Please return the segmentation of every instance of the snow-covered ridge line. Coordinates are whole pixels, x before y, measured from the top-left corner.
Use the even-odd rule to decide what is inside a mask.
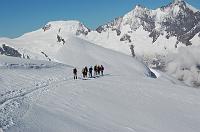
[[[64,56],[66,51],[70,52],[67,47],[71,47],[69,45],[73,39],[70,39],[74,37],[80,38],[94,44],[110,49],[127,54],[127,55],[131,55],[130,46],[132,45],[134,48],[135,55],[145,61],[148,65],[161,70],[166,71],[167,64],[166,62],[166,58],[169,54],[179,52],[179,48],[183,47],[187,48],[189,46],[199,45],[200,39],[200,28],[199,24],[200,18],[200,12],[194,12],[187,6],[186,2],[182,1],[176,1],[166,6],[164,6],[155,10],[148,9],[144,7],[138,5],[131,11],[123,16],[116,19],[104,25],[99,27],[97,31],[91,31],[82,23],[78,21],[73,20],[69,21],[54,21],[50,22],[45,25],[40,29],[26,34],[18,38],[14,39],[0,39],[0,44],[5,44],[17,50],[23,57],[23,58],[40,60],[57,61],[58,53],[62,50]],[[83,43],[83,40],[78,42]],[[75,56],[74,60],[78,59]],[[33,66],[26,66],[29,67],[35,67]],[[62,62],[64,58],[62,58],[61,61]]]
[[[47,23],[42,27],[38,30],[32,32],[26,33],[20,37],[19,36],[19,40],[21,38],[27,38],[31,36],[37,36],[39,33],[40,35],[45,33],[50,34],[50,33],[63,34],[63,33],[66,34],[83,35],[87,35],[91,30],[87,27],[81,22],[77,20],[69,20],[65,21],[61,20],[59,21],[51,21]]]

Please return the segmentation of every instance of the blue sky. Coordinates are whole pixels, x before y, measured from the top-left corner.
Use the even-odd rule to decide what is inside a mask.
[[[152,9],[165,5],[171,2],[173,0],[0,0],[0,37],[8,37],[12,38],[20,36],[25,33],[35,30],[42,27],[45,24],[50,21],[57,20],[78,20],[82,22],[90,28],[95,29],[99,25],[103,24],[119,16],[121,16],[133,9],[136,4],[139,4]],[[190,4],[196,7],[196,8],[200,9],[200,4],[199,0],[185,0]]]

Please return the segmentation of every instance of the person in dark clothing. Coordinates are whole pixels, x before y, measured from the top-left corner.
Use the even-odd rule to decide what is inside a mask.
[[[83,78],[85,78],[85,68],[82,69]]]
[[[92,78],[93,77],[92,74],[93,69],[92,66],[89,68],[89,77]]]
[[[85,66],[84,70],[85,68],[85,76],[87,79],[88,70],[87,66]]]
[[[88,70],[87,66],[85,66],[82,70],[83,78],[87,78]]]
[[[97,72],[99,76],[100,74],[101,68],[98,64],[97,68]]]
[[[96,77],[97,73],[97,65],[95,65],[94,68],[94,77]]]
[[[103,77],[104,68],[102,64],[100,67],[101,74]]]
[[[74,78],[74,80],[77,79],[77,69],[75,67],[73,70]]]

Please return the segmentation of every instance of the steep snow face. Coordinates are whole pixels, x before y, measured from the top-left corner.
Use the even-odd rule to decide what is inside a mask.
[[[176,44],[178,48],[185,45],[177,45],[176,42],[177,41],[176,37],[172,37],[168,39],[167,40],[164,36],[160,36],[154,44],[152,44],[152,40],[149,36],[149,32],[142,29],[144,28],[140,27],[135,31],[130,34],[125,35],[124,40],[121,37],[123,36],[117,36],[117,38],[116,40],[115,32],[109,31],[111,32],[103,32],[100,34],[93,32],[92,32],[87,36],[87,40],[104,47],[118,51],[126,54],[131,55],[130,46],[132,44],[134,45],[134,49],[137,56],[149,56],[149,58],[154,57],[158,55],[166,55],[170,52],[176,52],[177,49],[175,48]],[[121,41],[117,40],[120,39],[123,41]],[[130,40],[129,38],[130,36]]]
[[[103,64],[107,69],[109,71],[117,70],[116,73],[120,72],[121,69],[135,69],[137,70],[133,73],[136,74],[140,74],[149,76],[150,72],[148,68],[130,56],[125,55],[117,52],[106,49],[98,46],[85,40],[80,39],[80,38],[73,37],[68,40],[68,44],[63,46],[57,53],[55,57],[56,60],[63,63],[69,64],[75,66],[79,66],[81,65],[82,67],[87,66],[93,66],[97,64]],[[129,70],[125,71],[129,73]],[[111,61],[112,63],[109,62]]]

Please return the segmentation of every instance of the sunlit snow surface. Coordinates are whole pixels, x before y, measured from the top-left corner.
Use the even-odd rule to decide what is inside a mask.
[[[122,42],[118,40],[123,36],[116,36],[116,32],[109,30],[100,34],[95,31],[91,31],[88,35],[79,34],[77,38],[77,30],[82,31],[88,31],[88,29],[78,21],[58,21],[56,22],[50,22],[46,25],[51,25],[51,28],[45,32],[41,29],[26,34],[16,39],[0,38],[0,44],[6,44],[14,48],[25,56],[29,56],[31,60],[13,58],[4,56],[0,56],[0,131],[11,132],[42,132],[46,131],[71,132],[196,132],[200,131],[200,101],[199,90],[191,87],[187,87],[176,79],[167,74],[151,69],[158,78],[154,79],[150,77],[150,69],[140,62],[130,56],[130,52],[129,45],[134,43],[136,55],[145,55],[149,56],[166,55],[170,53],[167,70],[172,75],[177,78],[182,77],[190,84],[192,79],[200,79],[197,74],[191,73],[196,71],[196,65],[199,61],[198,57],[200,54],[198,50],[200,38],[197,33],[191,41],[193,45],[189,48],[180,43],[176,49],[175,46],[177,40],[175,37],[165,38],[165,33],[153,44],[148,32],[139,26],[136,31],[132,31],[131,36],[133,39],[132,43]],[[97,64],[103,64],[105,68],[105,72],[104,76],[82,80],[81,71],[84,66],[93,66]],[[166,14],[159,9],[151,11],[157,14],[157,21],[161,21]],[[72,70],[75,66],[78,70],[79,80],[73,80]],[[138,15],[130,11],[124,18],[124,23],[128,22],[131,15]],[[131,27],[125,26],[121,28],[122,34],[128,32]],[[57,42],[57,35],[66,40],[65,44]],[[176,14],[180,9],[176,8],[173,13]],[[159,23],[156,23],[157,31],[160,27]],[[135,26],[140,24],[135,19]],[[47,62],[49,57],[53,62]],[[140,11],[139,5],[135,10]],[[42,52],[49,56],[47,58]],[[184,72],[179,70],[185,68]],[[111,50],[119,51],[123,53],[116,52]]]
[[[196,132],[200,130],[199,124],[200,122],[200,97],[198,93],[198,89],[194,89],[183,85],[175,79],[160,72],[159,78],[155,79],[149,77],[149,69],[141,63],[129,56],[105,49],[78,38],[71,38],[69,43],[61,48],[54,58],[65,64],[42,61],[19,59],[1,56],[0,61],[1,65],[0,70],[0,126],[6,132],[30,132],[55,131],[64,132],[68,131],[73,132],[161,132]],[[80,73],[84,65],[102,64],[105,66],[105,74],[103,77],[93,78],[86,80],[82,80]],[[73,67],[77,67],[79,79],[73,81],[72,71]]]

